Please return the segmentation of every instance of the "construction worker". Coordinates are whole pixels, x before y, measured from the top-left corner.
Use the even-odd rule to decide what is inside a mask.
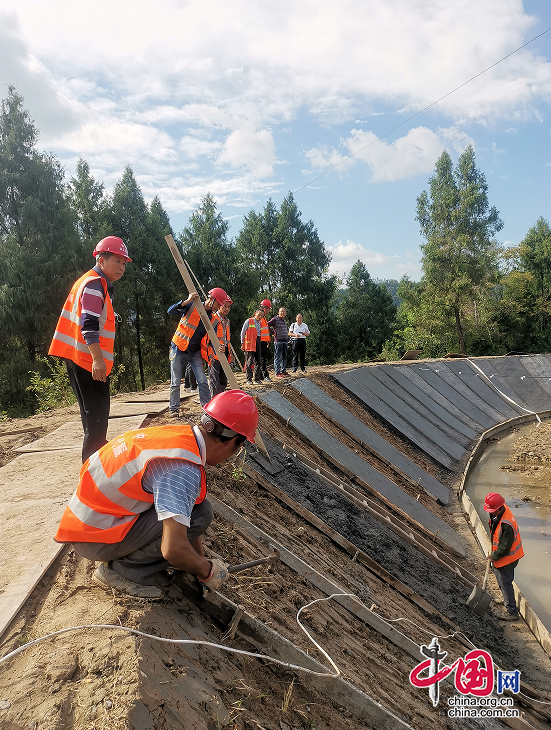
[[[495,576],[502,593],[506,614],[501,620],[516,620],[520,618],[513,587],[514,572],[519,560],[524,555],[521,538],[516,520],[502,495],[491,492],[485,497],[484,510],[489,513],[489,525],[492,542],[492,550],[486,559],[493,564]]]
[[[227,384],[227,377],[223,369],[219,359],[218,354],[214,349],[207,334],[203,338],[201,345],[202,358],[207,362],[209,369],[209,384],[211,397],[225,391]],[[233,358],[230,350],[230,331],[228,315],[230,311],[232,301],[229,297],[212,317],[212,324],[219,341],[219,346],[218,351],[224,353],[229,363],[231,363]]]
[[[109,377],[114,361],[115,315],[113,308],[113,283],[122,277],[127,263],[131,262],[126,245],[119,237],[109,236],[98,242],[93,252],[97,264],[75,282],[64,304],[48,353],[47,354],[64,358],[70,383],[78,402],[84,433],[82,452],[83,463],[93,453],[106,443],[110,403]]]
[[[170,307],[167,311],[169,315],[180,317],[180,321],[172,340],[169,351],[171,378],[169,406],[169,417],[174,418],[179,418],[180,394],[180,387],[184,366],[189,362],[196,378],[201,405],[205,406],[211,398],[201,354],[201,342],[206,333],[206,329],[201,319],[194,302],[200,298],[197,292],[192,292],[186,300],[181,300]],[[229,297],[223,289],[217,287],[208,292],[208,297],[204,303],[205,312],[211,317]]]
[[[260,333],[260,345],[261,349],[260,364],[261,375],[263,380],[270,381],[267,364],[267,353],[271,338],[267,321],[271,308],[271,302],[267,299],[263,299],[260,305],[263,311],[263,315],[260,321],[261,332]]]
[[[253,444],[258,423],[258,413],[253,397],[241,390],[231,390],[216,396],[206,405],[199,426],[173,424],[130,431],[108,443],[86,461],[81,471],[78,487],[63,515],[55,538],[57,542],[70,543],[77,554],[92,561],[102,561],[93,575],[93,581],[107,590],[146,600],[158,600],[163,596],[159,586],[167,583],[166,568],[172,567],[195,575],[209,588],[218,589],[228,578],[227,566],[218,559],[206,559],[201,537],[212,521],[213,513],[207,497],[205,464],[216,465],[234,456],[248,439]]]
[[[274,368],[276,377],[283,378],[289,375],[286,370],[286,366],[288,339],[288,333],[286,321],[286,309],[281,307],[277,315],[270,319],[267,324],[270,330],[274,335]]]
[[[254,382],[259,384],[263,381],[260,364],[260,334],[261,330],[260,323],[264,311],[259,307],[255,312],[253,317],[247,319],[244,323],[241,332],[241,344],[242,350],[246,353],[245,368],[247,385],[253,385],[253,365],[254,367]]]

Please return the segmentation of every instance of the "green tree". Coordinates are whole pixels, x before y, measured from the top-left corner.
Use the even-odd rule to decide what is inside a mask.
[[[385,285],[374,282],[364,264],[359,259],[351,269],[346,281],[347,293],[339,303],[337,311],[337,331],[339,335],[339,343],[338,350],[341,357],[354,360],[363,360],[379,354],[385,341],[392,334],[396,311],[391,295]]]
[[[0,103],[0,329],[2,345],[0,349],[0,398],[2,410],[9,409],[11,413],[30,412],[37,400],[26,388],[29,382],[29,370],[36,366],[38,356],[46,352],[67,292],[83,265],[82,250],[64,190],[62,168],[54,157],[37,150],[38,131],[25,108],[22,96],[10,85],[7,98]]]
[[[551,308],[551,229],[547,220],[541,216],[529,230],[519,247],[520,262],[526,271],[532,274],[534,281],[534,288],[537,293],[536,304],[536,310],[539,314],[540,332],[542,336],[549,328]]]
[[[120,385],[124,388],[137,389],[139,384],[143,390],[148,383],[166,375],[167,361],[163,355],[170,339],[170,324],[166,312],[167,302],[178,297],[177,293],[181,290],[178,272],[163,236],[170,231],[167,215],[158,199],[154,200],[150,211],[144,199],[131,167],[127,166],[121,178],[115,185],[110,207],[111,232],[121,237],[127,245],[132,262],[128,264],[125,274],[115,288],[115,309],[122,319],[116,341],[116,355],[115,372],[120,372]],[[122,363],[124,371],[119,370]]]
[[[504,227],[495,206],[490,207],[488,199],[488,188],[484,174],[476,167],[474,150],[470,145],[461,155],[454,169],[450,155],[445,150],[437,162],[434,175],[429,179],[429,194],[425,191],[417,198],[417,218],[426,242],[421,246],[423,254],[423,277],[425,295],[436,309],[453,311],[458,342],[462,353],[466,355],[465,321],[468,307],[483,299],[498,279],[499,269],[498,265],[499,247],[493,236]]]
[[[84,244],[87,249],[109,233],[108,209],[108,202],[106,198],[103,183],[96,181],[90,172],[89,164],[81,157],[77,162],[76,175],[69,181],[68,190],[70,204],[76,219],[78,231]]]

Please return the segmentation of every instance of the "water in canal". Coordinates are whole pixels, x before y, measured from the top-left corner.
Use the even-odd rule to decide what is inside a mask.
[[[488,492],[497,492],[502,494],[515,516],[521,534],[525,556],[521,559],[515,571],[515,581],[526,598],[548,630],[551,630],[551,484],[537,484],[521,471],[502,471],[499,467],[508,463],[512,445],[520,436],[533,430],[536,426],[528,425],[520,428],[488,444],[484,453],[468,477],[466,484],[466,491],[485,526],[488,522],[488,515],[483,509],[484,498]],[[523,502],[523,497],[531,499]]]

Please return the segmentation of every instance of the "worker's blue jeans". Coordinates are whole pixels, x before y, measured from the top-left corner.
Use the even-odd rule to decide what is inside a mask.
[[[274,342],[274,368],[276,376],[281,373],[285,372],[286,370],[287,346],[287,342]]]
[[[196,379],[199,392],[202,407],[210,401],[211,397],[204,366],[204,362],[200,350],[190,354],[186,351],[182,351],[173,343],[171,343],[169,354],[171,378],[169,407],[171,411],[178,411],[180,404],[180,387],[184,368],[189,361]]]
[[[513,585],[512,585],[514,578],[514,571],[518,563],[518,559],[508,565],[498,568],[494,566],[494,573],[497,581],[502,593],[504,601],[504,605],[508,613],[514,615],[519,613],[518,608],[516,604]]]

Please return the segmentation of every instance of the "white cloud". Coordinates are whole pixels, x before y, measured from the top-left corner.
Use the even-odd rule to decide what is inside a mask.
[[[264,129],[257,131],[250,128],[244,127],[234,131],[227,137],[222,151],[218,159],[218,164],[227,165],[233,168],[248,167],[252,174],[259,179],[271,176],[273,171],[273,166],[276,161],[274,140],[271,131]]]
[[[330,266],[330,273],[346,274],[357,260],[361,260],[372,274],[372,270],[387,264],[395,263],[399,256],[388,256],[366,248],[362,245],[353,241],[346,239],[346,242],[339,241],[336,245],[327,247],[332,256],[332,260]]]

